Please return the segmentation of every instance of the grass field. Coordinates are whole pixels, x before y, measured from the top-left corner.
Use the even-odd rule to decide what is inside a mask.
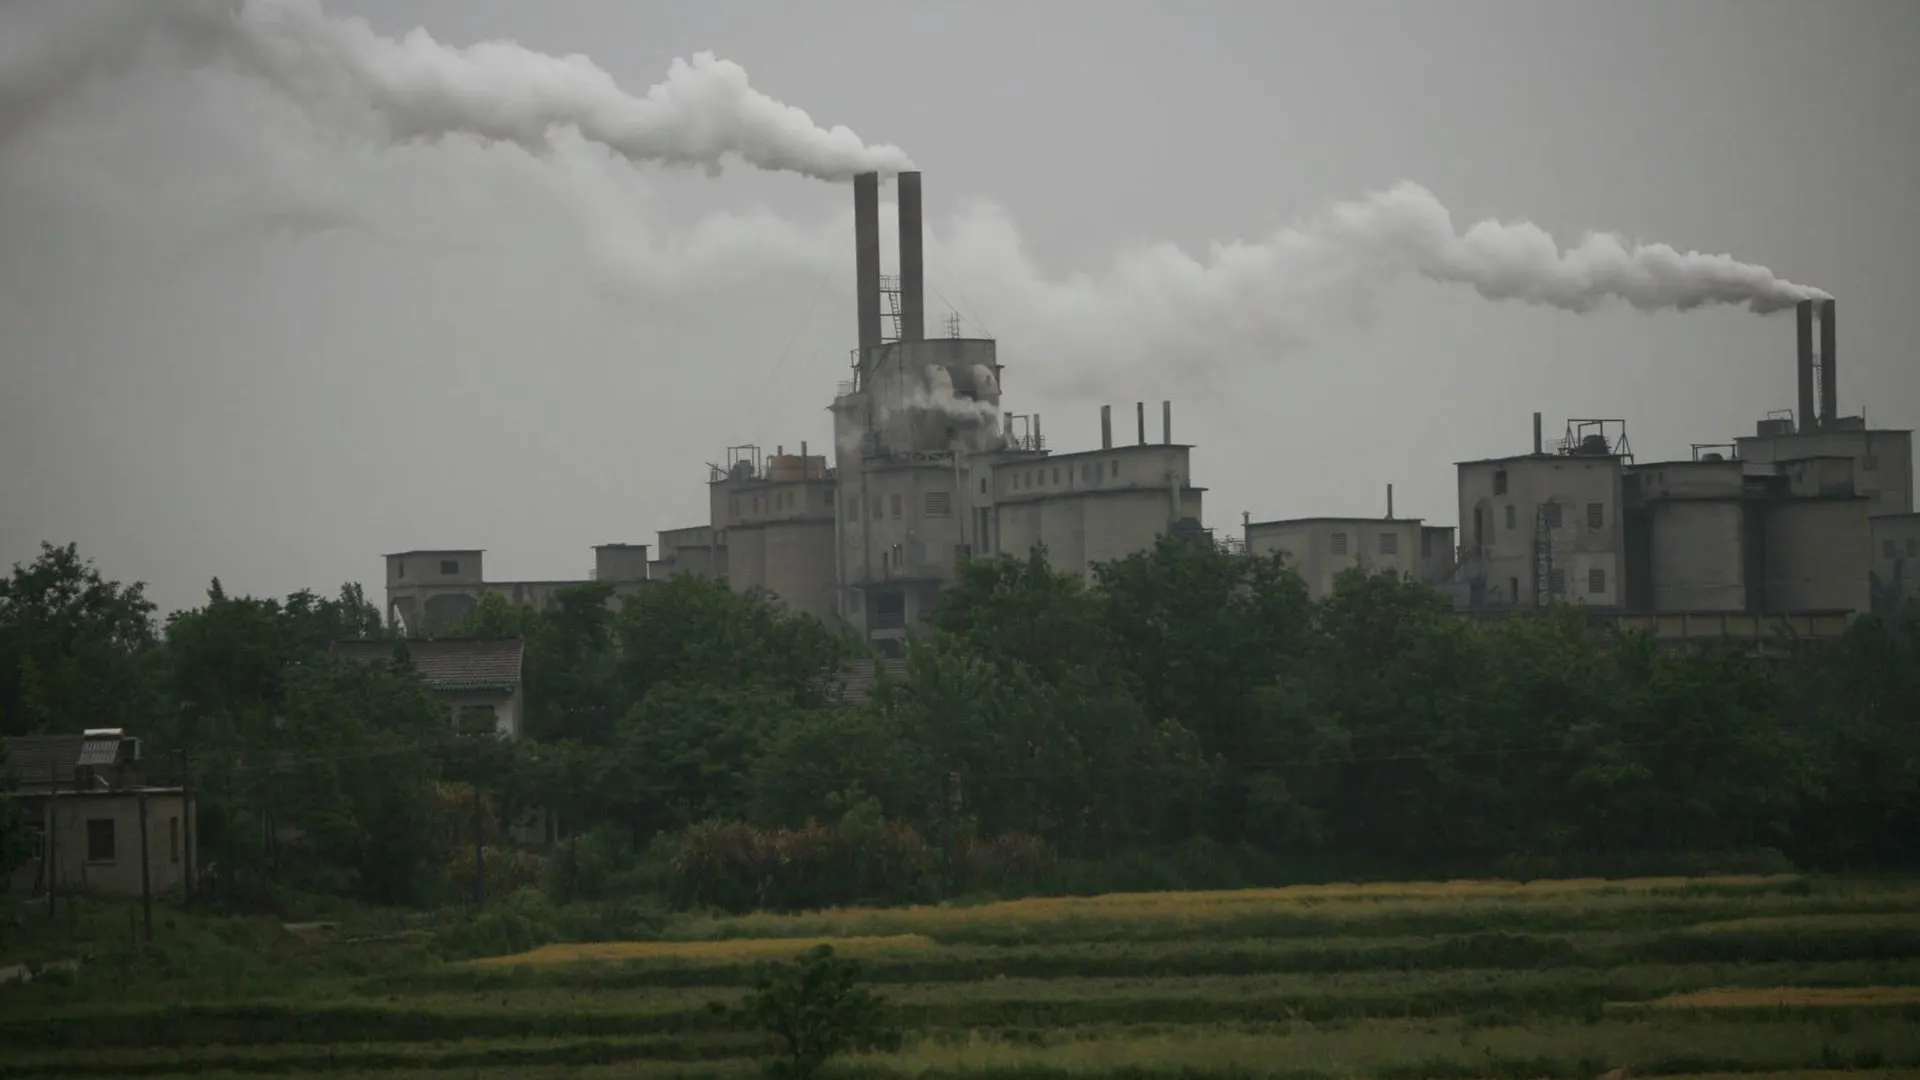
[[[0,1078],[101,1076],[554,1077],[754,1077],[766,1043],[728,1026],[708,1003],[736,1001],[761,960],[791,956],[823,940],[861,961],[909,1036],[899,1052],[849,1058],[830,1069],[841,1077],[1044,1077],[1503,1078],[1686,1075],[1849,1080],[1920,1073],[1920,889],[1906,883],[1752,877],[1327,886],[1203,893],[1161,893],[672,921],[659,941],[550,946],[519,955],[448,964],[371,956],[343,967],[315,957],[365,947],[307,935],[269,947],[250,929],[240,949],[286,949],[285,974],[265,977],[145,964],[90,964],[77,978],[0,991]]]

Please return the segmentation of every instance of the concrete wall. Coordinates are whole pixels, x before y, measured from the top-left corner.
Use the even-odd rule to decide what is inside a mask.
[[[1660,499],[1649,504],[1651,535],[1649,584],[1653,612],[1740,612],[1748,609],[1747,558],[1743,504],[1736,498]]]
[[[649,576],[649,549],[647,545],[635,544],[609,544],[595,546],[595,581],[609,583],[618,582],[645,581]]]
[[[483,551],[466,549],[416,551],[389,555],[386,560],[387,586],[390,590],[397,586],[429,586],[476,585],[484,582]]]
[[[1864,611],[1870,608],[1870,580],[1864,571],[1872,561],[1872,532],[1867,512],[1870,501],[1862,497],[1825,499],[1795,499],[1775,502],[1767,508],[1765,527],[1767,544],[1765,602],[1769,612],[1822,611]]]
[[[1900,599],[1920,602],[1920,513],[1874,517],[1870,522],[1873,552],[1873,573],[1884,590],[1898,587]]]
[[[1245,533],[1246,548],[1249,554],[1285,553],[1286,563],[1306,581],[1310,598],[1317,600],[1332,592],[1336,578],[1347,569],[1358,568],[1371,573],[1395,573],[1430,582],[1436,580],[1425,567],[1433,561],[1431,538],[1427,556],[1423,559],[1421,547],[1422,525],[1418,519],[1305,519],[1248,524]]]
[[[1797,458],[1831,456],[1853,459],[1855,491],[1870,500],[1870,516],[1902,514],[1914,512],[1912,432],[1893,430],[1855,429],[1772,436],[1747,436],[1736,440],[1737,452],[1744,461],[1771,462]]]
[[[834,521],[815,518],[736,527],[729,532],[728,582],[736,589],[767,588],[791,609],[831,620],[837,613],[835,578]]]
[[[1565,599],[1575,603],[1611,607],[1623,604],[1624,536],[1621,462],[1619,458],[1575,455],[1542,455],[1458,464],[1460,545],[1469,551],[1467,574],[1484,574],[1484,603],[1489,606],[1532,606],[1535,601],[1533,550],[1535,515],[1543,502],[1560,504],[1560,524],[1549,536],[1554,565],[1565,584]],[[1589,525],[1589,510],[1598,506],[1599,527]],[[1594,571],[1599,571],[1599,591],[1590,589]],[[1500,476],[1504,475],[1505,491],[1498,490]]]
[[[1181,518],[1201,518],[1201,493],[1189,488],[1178,493],[1177,509],[1173,493],[1143,487],[1102,492],[1079,492],[1050,497],[1015,499],[995,508],[999,551],[1021,558],[1039,545],[1045,545],[1050,565],[1059,572],[1076,573],[1090,582],[1094,565],[1119,559],[1149,548]]]
[[[1454,567],[1457,554],[1456,527],[1423,525],[1421,531],[1418,579],[1429,584],[1438,584],[1446,579]]]
[[[29,813],[38,816],[45,836],[53,837],[52,848],[61,887],[138,896],[142,889],[140,855],[139,796],[130,792],[94,793],[29,800]],[[178,792],[161,791],[147,794],[147,852],[151,891],[158,896],[183,887],[189,871],[186,861],[193,824],[183,796]],[[41,859],[33,859],[15,871],[9,881],[10,891],[17,896],[45,890]],[[115,846],[110,860],[90,860],[88,839],[90,820],[111,821]]]
[[[724,528],[717,530],[711,525],[702,525],[658,532],[659,558],[649,563],[649,578],[662,579],[679,574],[690,574],[707,577],[725,577],[727,572]]]

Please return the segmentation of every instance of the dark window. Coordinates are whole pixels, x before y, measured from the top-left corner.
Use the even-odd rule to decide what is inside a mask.
[[[1562,527],[1562,517],[1561,506],[1556,502],[1549,502],[1542,505],[1541,509],[1547,528],[1556,529]]]
[[[1109,475],[1117,481],[1120,477],[1120,463],[1117,459],[1109,463]]]
[[[1346,555],[1348,547],[1347,536],[1343,531],[1330,534],[1330,545],[1332,553],[1338,555]]]
[[[1513,602],[1517,603],[1520,597],[1519,580],[1517,577],[1509,578],[1510,592],[1510,597]]]
[[[1052,468],[1051,478],[1051,482],[1057,486],[1060,482],[1060,471],[1058,467]]]
[[[87,824],[87,857],[89,862],[100,863],[112,863],[116,856],[116,821],[109,819],[88,819]]]
[[[441,574],[449,576],[458,574],[460,569],[458,560],[441,560],[439,566]]]
[[[1483,508],[1476,507],[1474,511],[1473,524],[1473,541],[1476,546],[1484,543],[1483,514]]]
[[[1506,528],[1511,529],[1516,528],[1517,524],[1516,509],[1514,505],[1508,504],[1505,508]]]
[[[463,735],[481,735],[494,733],[498,724],[495,711],[491,706],[477,705],[468,705],[459,707],[456,717],[456,730]]]
[[[931,491],[925,493],[925,512],[928,517],[944,517],[949,516],[951,508],[951,493],[944,491]]]
[[[1379,555],[1397,555],[1397,533],[1386,532],[1379,534],[1378,541]]]
[[[1564,570],[1556,568],[1551,571],[1549,577],[1549,591],[1552,596],[1561,596],[1566,594],[1566,579]]]
[[[1588,590],[1590,594],[1603,594],[1606,590],[1606,571],[1602,568],[1594,568],[1589,570],[1588,577]]]
[[[1494,473],[1493,480],[1493,492],[1496,496],[1506,494],[1508,487],[1508,473],[1504,470],[1499,470]]]
[[[981,494],[987,494],[988,488],[988,481],[983,477],[979,482],[979,489]]]
[[[405,564],[404,560],[395,560],[394,566],[396,578],[404,578],[405,574]]]
[[[883,516],[883,503],[878,497],[871,501],[871,515],[874,520],[881,520]]]
[[[890,496],[890,507],[891,517],[896,520],[902,518],[902,499],[901,495],[896,493]]]
[[[169,852],[170,862],[177,864],[180,860],[180,818],[175,816],[169,818]]]
[[[1588,503],[1587,508],[1587,524],[1590,529],[1601,529],[1604,524],[1604,508],[1602,503]]]

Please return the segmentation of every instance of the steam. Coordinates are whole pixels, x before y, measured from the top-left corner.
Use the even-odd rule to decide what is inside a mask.
[[[847,127],[820,128],[806,112],[754,90],[741,66],[704,52],[673,61],[666,79],[638,97],[621,90],[609,74],[582,55],[548,56],[502,40],[457,47],[437,42],[422,28],[395,39],[379,35],[363,20],[330,18],[316,0],[142,0],[112,13],[52,23],[0,60],[0,138],[79,91],[93,75],[123,68],[150,46],[173,49],[174,58],[195,66],[222,65],[264,80],[328,121],[343,125],[371,120],[376,133],[394,141],[433,140],[460,134],[517,145],[538,154],[551,149],[555,130],[570,129],[634,162],[701,167],[716,174],[729,154],[763,170],[792,172],[823,180],[844,180],[863,170],[892,174],[912,166],[902,151],[891,145],[869,146]]]

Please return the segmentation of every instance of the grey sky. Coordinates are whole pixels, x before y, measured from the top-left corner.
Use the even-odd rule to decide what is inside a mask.
[[[582,576],[593,545],[704,520],[706,470],[731,442],[829,447],[828,405],[853,337],[851,235],[835,236],[824,268],[813,246],[760,272],[680,266],[651,250],[715,211],[817,237],[847,213],[848,187],[733,166],[720,178],[458,145],[388,150],[310,125],[271,94],[242,99],[154,72],[94,83],[26,136],[0,146],[0,562],[29,558],[39,540],[76,541],[114,577],[146,579],[164,607],[197,604],[209,577],[256,594],[379,579],[379,552],[410,547],[485,546],[493,578]],[[995,202],[1048,276],[1103,272],[1119,251],[1248,239],[1406,178],[1433,190],[1461,227],[1485,217],[1532,220],[1568,243],[1597,228],[1755,262],[1839,297],[1841,407],[1892,427],[1920,426],[1920,308],[1911,301],[1920,227],[1910,196],[1920,168],[1920,8],[1904,2],[1450,3],[634,4],[622,0],[334,0],[327,9],[459,45],[501,36],[548,53],[584,52],[636,94],[665,76],[671,59],[707,49],[746,67],[757,89],[876,142],[899,143],[922,170],[936,243],[970,199]],[[1306,340],[1235,341],[1235,364],[1192,369],[1175,348],[1150,369],[1121,363],[1104,386],[1045,354],[1056,333],[1020,323],[1002,285],[930,252],[930,325],[952,305],[1000,338],[1012,408],[1040,412],[1057,448],[1090,445],[1102,400],[1116,406],[1118,437],[1131,437],[1131,402],[1173,397],[1176,438],[1192,441],[1213,527],[1280,516],[1379,512],[1391,481],[1399,513],[1454,524],[1453,461],[1524,449],[1530,415],[1622,417],[1643,461],[1746,432],[1764,411],[1793,405],[1792,321],[1731,308],[1645,315],[1615,304],[1588,316],[1484,300],[1469,289],[1398,277],[1363,295],[1332,289]]]

